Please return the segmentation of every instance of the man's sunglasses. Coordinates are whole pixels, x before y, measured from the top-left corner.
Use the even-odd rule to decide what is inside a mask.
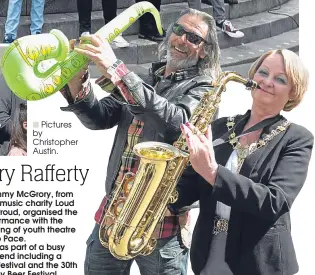
[[[183,26],[175,22],[172,28],[173,33],[178,36],[182,36],[182,35],[186,34],[186,39],[191,43],[195,45],[199,45],[201,42],[205,42],[207,44],[209,43],[204,39],[198,35],[192,32],[189,32],[185,30]]]

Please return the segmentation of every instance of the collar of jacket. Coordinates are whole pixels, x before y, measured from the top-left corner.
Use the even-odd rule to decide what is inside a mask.
[[[199,70],[197,66],[194,66],[189,68],[177,70],[177,71],[172,73],[168,76],[165,78],[175,81],[179,81],[192,78],[198,75],[199,75]],[[156,82],[164,78],[164,74],[166,66],[166,63],[167,62],[164,61],[160,62],[152,63],[152,67],[150,73],[150,74],[154,76]]]
[[[251,110],[248,110],[245,114],[241,115],[237,115],[235,118],[235,124],[233,128],[229,131],[224,132],[227,128],[226,123],[228,118],[223,118],[222,122],[218,126],[221,130],[223,129],[224,133],[217,137],[223,140],[228,140],[229,135],[234,132],[236,136],[241,134],[251,114]],[[222,165],[226,165],[227,161],[233,150],[233,146],[228,142],[224,142],[214,148],[215,153],[217,162]],[[285,119],[282,115],[278,114],[278,115],[274,116],[280,119],[271,125],[264,127],[261,134],[260,139],[264,138],[268,134],[285,120]],[[241,169],[240,174],[244,175],[243,173],[246,166],[248,166],[248,160],[245,160],[244,164],[243,164]],[[247,171],[249,172],[252,170],[250,169]]]
[[[242,133],[245,126],[251,114],[251,110],[249,110],[243,115],[237,116],[235,119],[235,126],[228,132],[230,133],[234,131],[236,135],[240,135]],[[273,117],[278,119],[273,124],[265,126],[262,131],[260,138],[262,138],[267,134],[269,133],[283,122],[285,119],[282,115],[278,114],[277,115]]]

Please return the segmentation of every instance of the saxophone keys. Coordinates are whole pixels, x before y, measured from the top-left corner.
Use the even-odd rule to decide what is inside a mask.
[[[131,239],[129,244],[131,252],[132,251],[137,251],[142,244],[143,244],[144,240],[144,238],[142,237],[138,237],[133,239]]]
[[[177,201],[178,197],[178,193],[175,189],[171,195],[169,199],[169,203],[173,203]]]
[[[176,167],[176,162],[172,161],[169,165],[169,169],[172,170],[174,170]]]
[[[156,246],[157,242],[158,241],[154,238],[153,238],[149,240],[147,246],[142,250],[140,254],[144,256],[146,256],[152,253]]]
[[[119,198],[116,203],[114,207],[114,213],[116,216],[117,217],[118,217],[126,201],[126,198],[122,197],[123,198]]]
[[[123,193],[125,197],[128,197],[129,194],[134,182],[135,178],[135,174],[131,172],[127,172],[129,173],[126,173],[122,181],[123,182],[122,187],[123,185]]]
[[[109,237],[112,231],[114,223],[109,221],[107,218],[105,218],[102,223],[100,227],[99,233],[100,239],[101,242],[104,247],[108,248],[108,245]]]
[[[111,234],[114,224],[111,224],[111,225],[107,227],[105,233],[104,231],[105,234],[104,235],[106,242],[108,242],[110,234]]]
[[[220,99],[216,97],[217,96],[213,94],[213,95],[210,96],[210,101],[213,102],[219,103],[221,100]]]

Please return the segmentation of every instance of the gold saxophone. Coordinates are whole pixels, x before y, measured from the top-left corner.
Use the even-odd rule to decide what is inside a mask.
[[[108,248],[114,257],[123,260],[127,260],[139,255],[147,255],[151,253],[155,247],[157,240],[151,237],[156,226],[164,217],[167,205],[176,201],[178,196],[176,189],[176,185],[184,170],[189,160],[189,156],[184,136],[180,135],[174,146],[159,142],[145,142],[137,144],[134,148],[135,154],[140,157],[140,163],[136,175],[130,173],[126,174],[121,183],[117,182],[109,198],[109,204],[105,215],[100,225],[99,236],[101,244]],[[251,80],[246,79],[234,72],[223,72],[214,85],[214,89],[204,94],[199,104],[190,118],[189,122],[198,128],[201,133],[205,133],[208,126],[212,121],[218,107],[221,97],[222,92],[226,90],[226,85],[230,80],[244,84],[249,89],[256,89],[257,83]]]
[[[2,71],[8,87],[20,98],[31,101],[43,99],[57,92],[69,82],[82,68],[88,64],[89,59],[82,55],[74,51],[70,52],[69,42],[66,36],[60,30],[52,30],[47,34],[31,35],[22,37],[14,41],[6,50],[3,55],[1,63]],[[115,18],[96,32],[98,34],[110,42],[121,33],[125,30],[146,12],[151,12],[155,19],[157,27],[160,33],[163,33],[160,16],[158,11],[151,3],[144,1],[133,5],[120,14]],[[55,63],[46,70],[42,72],[40,63],[46,60],[51,60]]]

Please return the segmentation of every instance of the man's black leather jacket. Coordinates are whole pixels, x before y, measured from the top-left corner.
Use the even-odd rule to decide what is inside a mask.
[[[127,86],[133,97],[137,99],[140,104],[136,105],[121,104],[113,94],[98,101],[92,91],[83,100],[60,109],[74,112],[84,126],[93,130],[108,129],[118,125],[108,164],[105,188],[107,195],[111,191],[121,165],[121,159],[126,143],[128,129],[134,117],[144,122],[143,134],[139,137],[139,142],[150,141],[158,141],[172,144],[180,135],[180,125],[188,121],[194,110],[197,106],[203,94],[214,88],[211,86],[212,80],[210,77],[199,75],[197,67],[194,67],[189,69],[178,71],[167,78],[163,78],[163,67],[147,76],[140,77],[131,71],[122,79]]]

